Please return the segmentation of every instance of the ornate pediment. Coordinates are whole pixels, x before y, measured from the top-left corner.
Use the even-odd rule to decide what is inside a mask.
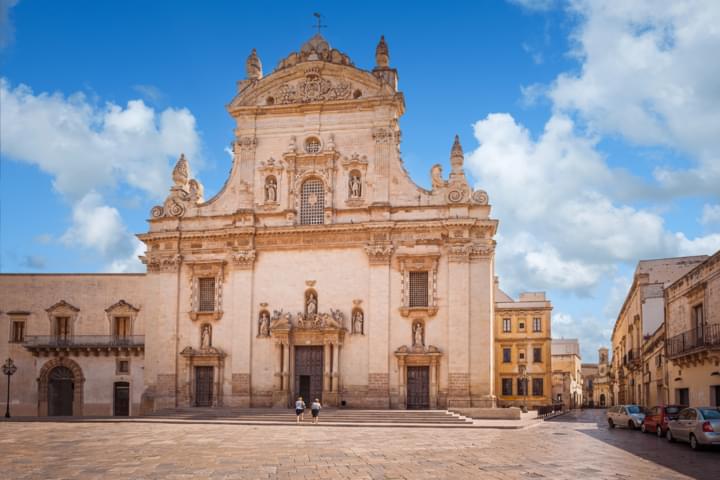
[[[56,303],[50,307],[46,309],[46,312],[53,314],[59,312],[69,312],[76,313],[80,311],[80,309],[70,304],[64,300],[60,300],[60,301]]]
[[[121,313],[119,312],[135,313],[139,312],[139,308],[136,307],[130,304],[123,299],[122,299],[117,302],[104,310],[108,313]]]
[[[306,314],[300,311],[296,315],[280,310],[274,311],[270,321],[270,328],[271,332],[277,331],[300,330],[345,330],[345,315],[341,310],[330,309],[330,313],[321,312],[314,314]]]

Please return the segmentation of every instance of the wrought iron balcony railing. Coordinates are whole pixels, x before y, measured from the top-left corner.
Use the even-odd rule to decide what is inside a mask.
[[[138,352],[144,350],[144,335],[123,336],[103,335],[73,335],[71,336],[26,336],[24,341],[23,346],[34,353],[57,351],[78,351],[93,352],[113,350],[128,350]]]
[[[667,340],[667,357],[676,357],[710,348],[720,348],[720,324],[711,324],[689,330],[675,336],[671,337]]]

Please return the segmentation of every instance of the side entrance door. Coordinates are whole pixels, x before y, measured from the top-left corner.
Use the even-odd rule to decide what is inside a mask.
[[[212,406],[213,398],[213,381],[214,367],[203,366],[195,367],[195,406],[201,407],[204,406]]]
[[[425,366],[409,366],[407,369],[407,409],[429,409],[429,367]]]
[[[115,382],[114,385],[114,416],[129,416],[129,382]]]
[[[65,367],[60,366],[53,369],[49,374],[48,391],[48,416],[73,416],[74,376],[72,371]]]

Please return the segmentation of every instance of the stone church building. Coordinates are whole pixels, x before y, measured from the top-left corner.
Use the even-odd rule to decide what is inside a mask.
[[[408,175],[400,154],[400,119],[406,107],[384,38],[378,42],[373,70],[363,70],[318,34],[266,74],[254,49],[247,60],[246,75],[226,109],[235,121],[232,170],[219,194],[204,200],[202,185],[188,173],[190,160],[181,155],[172,173],[173,185],[165,202],[151,210],[148,232],[138,235],[147,247],[144,274],[9,274],[0,276],[0,359],[12,357],[19,370],[12,378],[11,405],[14,415],[134,415],[166,408],[199,406],[286,407],[300,394],[307,399],[320,398],[325,405],[353,408],[417,408],[484,407],[495,406],[493,351],[495,233],[499,222],[491,218],[487,193],[470,187],[463,171],[463,152],[458,138],[448,139],[450,171],[446,178],[439,164],[431,168],[431,191],[417,186]]]

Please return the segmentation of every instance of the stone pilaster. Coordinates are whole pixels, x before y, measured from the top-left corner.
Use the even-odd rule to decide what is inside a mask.
[[[389,408],[390,404],[389,377],[389,357],[388,353],[390,320],[390,261],[394,248],[392,244],[388,242],[369,244],[366,248],[369,258],[369,293],[366,336],[368,334],[369,346],[368,390],[366,402],[367,408]]]
[[[470,280],[469,247],[464,244],[449,245],[448,270],[448,278],[452,279],[448,284],[448,340],[449,344],[448,353],[448,396],[447,401],[448,407],[470,407]]]

